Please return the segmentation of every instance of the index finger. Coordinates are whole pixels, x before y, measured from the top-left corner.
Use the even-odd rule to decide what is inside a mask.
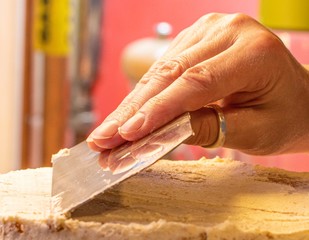
[[[235,93],[244,91],[248,92],[252,92],[271,88],[271,86],[266,87],[268,81],[260,70],[263,66],[267,71],[267,67],[272,66],[273,62],[267,62],[262,56],[270,49],[269,42],[269,37],[261,36],[260,40],[256,38],[251,43],[243,45],[242,41],[237,42],[231,47],[217,55],[209,59],[190,68],[168,87],[145,103],[141,109],[119,129],[121,136],[126,139],[132,141],[141,138],[154,130],[170,121],[174,118],[185,112],[198,110],[204,106],[215,101],[223,99]],[[136,129],[134,124],[142,113],[145,119],[142,126]],[[250,50],[249,54],[246,49]],[[270,41],[272,45],[274,41]]]

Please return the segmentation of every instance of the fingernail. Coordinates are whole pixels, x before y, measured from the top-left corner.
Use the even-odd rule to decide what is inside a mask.
[[[101,124],[100,126],[95,129],[91,135],[92,138],[97,139],[108,139],[112,137],[117,133],[119,126],[117,121],[116,120],[112,120]]]
[[[111,138],[107,139],[96,139],[94,140],[95,144],[102,148],[107,149],[111,149],[120,145],[126,141],[120,136],[118,132]]]
[[[134,132],[141,128],[145,121],[145,115],[142,113],[138,113],[131,118],[123,125],[119,128],[119,130],[120,134],[125,133],[123,134]]]
[[[88,136],[88,138],[86,140],[87,143],[89,143],[93,142],[93,138],[90,136]]]
[[[93,150],[94,151],[101,152],[105,149],[103,148],[102,148],[95,144],[94,141],[90,135],[86,140],[86,142],[89,148]]]

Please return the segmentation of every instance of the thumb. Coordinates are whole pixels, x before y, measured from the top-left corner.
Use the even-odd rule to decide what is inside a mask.
[[[226,129],[225,136],[225,141],[222,147],[237,149],[245,153],[253,155],[266,155],[278,153],[283,145],[284,139],[281,133],[284,128],[284,123],[275,117],[273,111],[266,111],[262,108],[242,108],[224,107],[222,110],[225,120]],[[220,128],[217,114],[212,108],[203,108],[191,113],[191,124],[195,135],[188,139],[185,143],[189,144],[202,146],[206,147],[215,143],[219,135]]]
[[[218,119],[217,118],[216,113],[213,109],[205,107],[198,110],[190,113],[191,119],[191,123],[192,129],[195,134],[185,141],[186,144],[204,146],[208,146],[214,143],[217,139],[219,131]]]

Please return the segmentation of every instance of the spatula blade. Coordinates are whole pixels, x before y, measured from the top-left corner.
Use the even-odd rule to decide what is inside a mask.
[[[62,150],[52,158],[53,166],[52,192],[51,207],[53,213],[65,213],[71,211],[80,205],[93,198],[107,189],[133,175],[151,165],[179,145],[188,138],[194,134],[190,122],[190,115],[186,113],[149,135],[137,141],[132,142],[128,142],[114,149],[107,155],[105,160],[109,163],[109,168],[102,168],[99,164],[100,153],[92,151],[84,141],[70,149]]]

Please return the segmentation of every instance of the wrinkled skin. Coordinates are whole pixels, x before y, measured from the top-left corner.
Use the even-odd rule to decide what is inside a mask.
[[[305,67],[298,63],[277,36],[253,19],[243,14],[209,14],[202,17],[191,26],[184,30],[176,37],[163,57],[154,63],[148,72],[144,75],[135,88],[111,114],[92,132],[87,140],[89,147],[97,151],[102,151],[116,146],[127,140],[137,140],[185,112],[191,112],[193,128],[196,134],[186,143],[203,146],[215,143],[218,133],[218,125],[215,113],[204,106],[210,103],[216,102],[222,107],[226,120],[227,129],[224,147],[237,149],[249,154],[264,155],[309,151],[309,74]]]

